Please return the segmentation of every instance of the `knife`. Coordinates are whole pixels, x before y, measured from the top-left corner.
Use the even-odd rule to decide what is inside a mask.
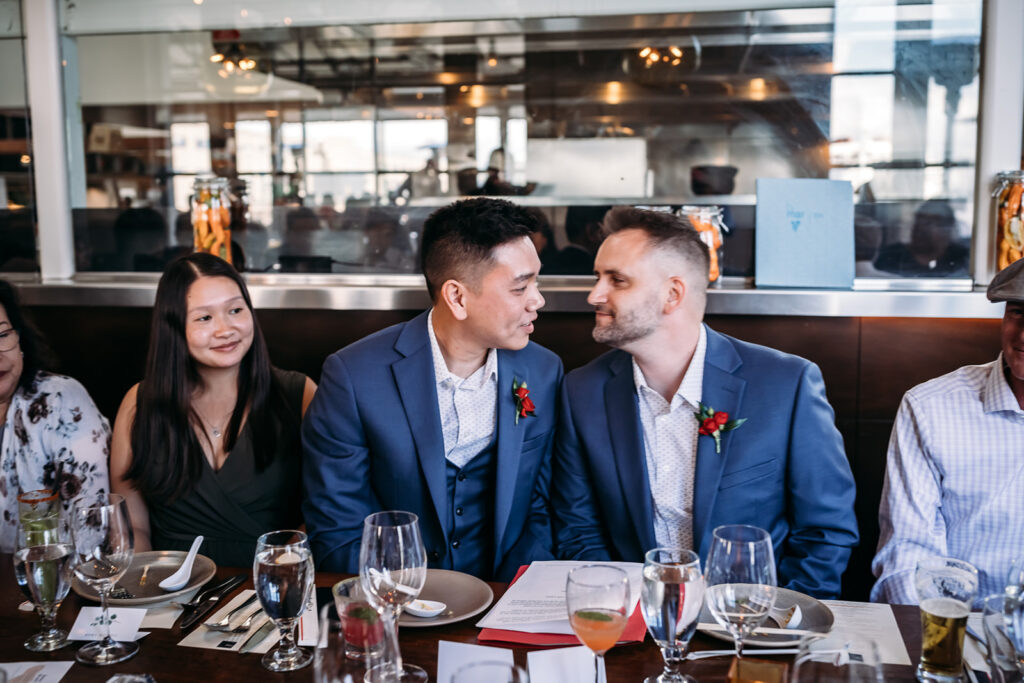
[[[267,618],[266,622],[243,642],[239,649],[239,653],[247,653],[259,646],[262,642],[275,628],[275,622],[271,619]]]
[[[181,626],[182,630],[189,628],[203,619],[211,611],[217,606],[221,598],[231,592],[244,582],[249,576],[245,574],[241,574],[232,577],[217,587],[205,593],[202,601],[195,607],[193,612],[182,619]]]

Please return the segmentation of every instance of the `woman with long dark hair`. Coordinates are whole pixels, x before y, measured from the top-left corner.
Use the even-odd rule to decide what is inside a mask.
[[[250,566],[258,536],[267,531],[300,525],[300,421],[317,387],[306,375],[273,368],[245,283],[234,268],[216,256],[196,253],[177,260],[167,267],[158,285],[144,380],[130,389],[117,412],[111,453],[112,490],[127,497],[138,549],[186,550],[197,534],[206,536],[201,552],[223,566]]]
[[[14,286],[0,279],[0,510],[0,552],[14,551],[19,514],[17,496],[22,492],[45,489],[55,492],[66,510],[77,497],[93,503],[109,490],[107,462],[110,440],[109,423],[95,405],[85,388],[74,379],[44,371],[46,355],[42,338],[21,310]]]

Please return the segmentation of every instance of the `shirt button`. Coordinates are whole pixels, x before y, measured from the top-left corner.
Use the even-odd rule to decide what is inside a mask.
[[[465,473],[460,472],[457,477],[458,481],[463,481],[467,478],[466,477]]]
[[[457,507],[455,511],[456,515],[459,516],[463,515],[463,508],[461,507]]]
[[[453,549],[458,549],[460,545],[460,541],[456,539],[451,542],[451,545]]]

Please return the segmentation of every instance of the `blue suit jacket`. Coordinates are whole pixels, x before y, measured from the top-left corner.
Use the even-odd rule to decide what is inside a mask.
[[[722,436],[721,454],[715,452],[714,438],[699,435],[693,504],[694,547],[705,563],[713,529],[722,524],[750,524],[768,530],[773,538],[779,585],[821,598],[838,596],[841,576],[858,537],[854,512],[855,486],[818,367],[801,358],[734,339],[708,329],[701,403],[748,422]],[[566,376],[562,397],[562,411],[555,449],[552,488],[553,518],[559,557],[570,559],[642,561],[645,552],[655,546],[652,502],[630,354],[614,350]]]
[[[303,512],[318,567],[328,571],[356,573],[364,518],[375,511],[395,509],[417,513],[430,564],[435,565],[446,554],[450,541],[445,521],[450,519],[446,477],[446,463],[431,349],[427,329],[427,312],[410,321],[381,330],[331,355],[325,362],[319,388],[303,420]],[[533,343],[519,351],[498,350],[497,457],[493,520],[494,578],[509,580],[520,565],[535,559],[553,559],[548,494],[551,453],[563,364],[555,354]],[[527,381],[536,417],[520,418],[516,425],[512,379]]]

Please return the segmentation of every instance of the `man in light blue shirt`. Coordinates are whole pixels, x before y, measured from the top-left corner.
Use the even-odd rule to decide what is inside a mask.
[[[880,512],[881,536],[872,571],[879,578],[871,593],[872,601],[902,604],[917,604],[913,575],[918,561],[929,556],[950,556],[970,562],[979,569],[979,598],[1003,591],[1011,562],[1024,553],[1024,338],[1024,259],[999,272],[986,292],[992,302],[1007,302],[1001,328],[1001,355],[986,365],[967,366],[912,388],[903,398],[890,441],[885,484]]]

